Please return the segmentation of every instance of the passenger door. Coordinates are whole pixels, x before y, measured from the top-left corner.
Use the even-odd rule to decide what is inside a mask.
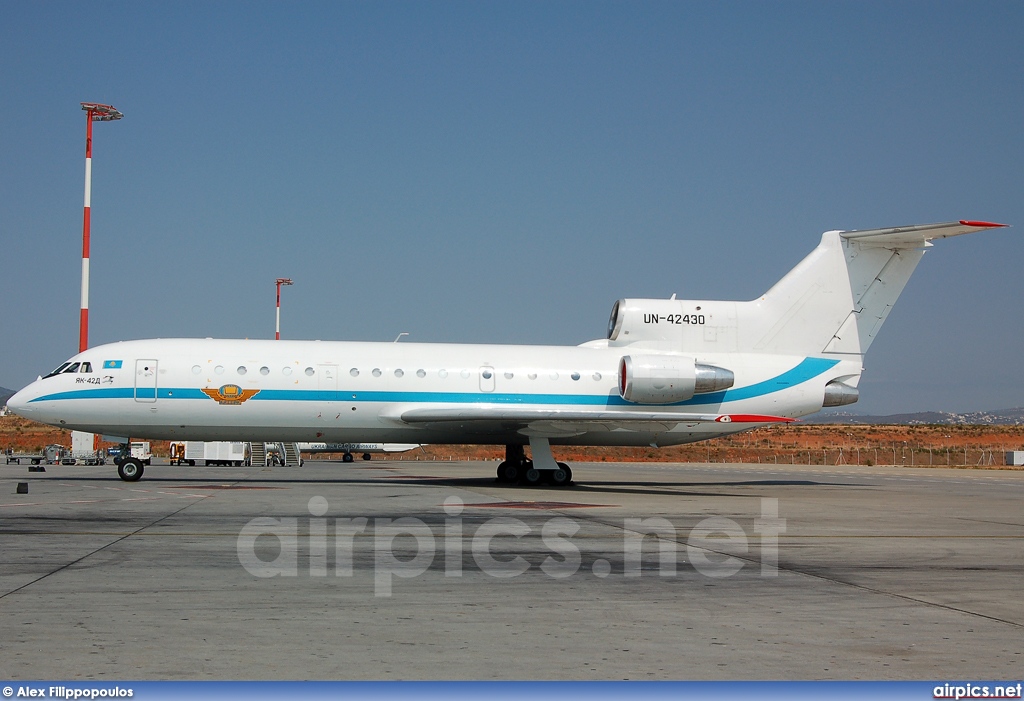
[[[136,402],[151,403],[155,403],[157,399],[157,377],[158,361],[155,359],[136,359],[135,386],[134,397]]]

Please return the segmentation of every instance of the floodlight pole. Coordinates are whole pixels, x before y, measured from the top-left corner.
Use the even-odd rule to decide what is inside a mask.
[[[282,285],[292,285],[294,284],[292,280],[287,278],[277,278],[276,283],[277,292],[276,311],[276,327],[275,340],[280,340],[280,309],[281,289]]]
[[[79,352],[84,352],[88,347],[88,332],[90,240],[91,184],[92,158],[92,122],[97,121],[114,121],[122,118],[123,114],[110,105],[83,102],[80,107],[87,112],[87,130],[83,232],[82,277],[80,315],[80,331]]]

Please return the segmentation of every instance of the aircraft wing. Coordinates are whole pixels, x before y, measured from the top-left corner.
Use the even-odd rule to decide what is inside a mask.
[[[839,232],[842,238],[857,241],[862,244],[887,248],[920,248],[933,239],[947,238],[989,229],[1006,227],[1008,225],[981,221],[960,220],[956,222],[909,226],[881,229]]]
[[[457,408],[418,408],[406,410],[399,417],[403,423],[429,427],[436,426],[450,428],[455,424],[468,431],[518,430],[520,433],[569,436],[602,430],[668,431],[681,424],[718,423],[773,423],[795,421],[788,417],[748,414],[709,414],[651,411],[600,410],[593,411],[541,409],[501,406],[482,406]]]

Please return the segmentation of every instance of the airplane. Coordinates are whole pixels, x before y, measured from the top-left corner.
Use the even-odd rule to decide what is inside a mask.
[[[296,444],[301,453],[315,454],[320,453],[343,453],[343,462],[354,462],[354,453],[361,453],[364,461],[371,460],[371,453],[388,453],[405,452],[420,447],[420,444],[367,443],[337,443],[315,442],[305,442]]]
[[[78,354],[8,399],[8,408],[26,418],[62,428],[158,440],[504,444],[505,456],[496,473],[501,482],[564,487],[573,481],[571,468],[553,458],[550,445],[669,446],[723,436],[857,402],[864,356],[931,241],[1006,226],[986,221],[963,221],[882,229],[824,232],[817,247],[767,292],[751,301],[620,299],[613,306],[606,337],[573,346],[186,339],[133,340],[101,345]],[[144,467],[138,460],[127,459],[117,469],[125,482],[141,479]]]

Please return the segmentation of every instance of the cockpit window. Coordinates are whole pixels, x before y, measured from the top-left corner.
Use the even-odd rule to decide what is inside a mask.
[[[73,363],[69,361],[62,364],[50,373],[44,376],[44,379],[52,377],[60,374],[79,373],[93,373],[93,368],[91,362],[75,362]]]
[[[59,374],[71,364],[70,362],[65,362],[59,366],[54,370],[50,373],[45,376],[45,378],[52,377]]]

